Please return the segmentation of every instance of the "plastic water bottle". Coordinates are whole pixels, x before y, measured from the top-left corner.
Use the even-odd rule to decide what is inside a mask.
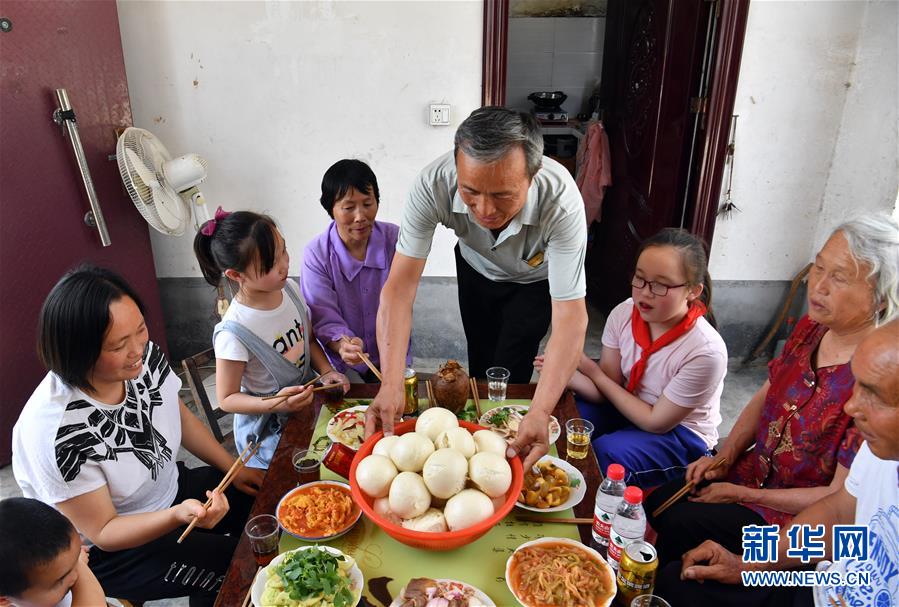
[[[607,560],[614,570],[617,571],[623,551],[631,542],[644,539],[646,528],[646,516],[642,505],[643,493],[640,488],[633,486],[628,486],[625,490],[623,498],[613,519]]]
[[[610,464],[607,469],[605,478],[599,488],[596,495],[592,533],[593,541],[598,551],[605,557],[608,549],[612,521],[622,500],[626,486],[624,481],[625,471],[624,467],[619,464]]]

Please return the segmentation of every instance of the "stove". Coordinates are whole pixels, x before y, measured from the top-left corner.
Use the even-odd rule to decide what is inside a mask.
[[[569,116],[567,111],[560,106],[550,108],[542,107],[544,108],[536,107],[532,109],[532,113],[540,124],[563,124],[568,122]]]

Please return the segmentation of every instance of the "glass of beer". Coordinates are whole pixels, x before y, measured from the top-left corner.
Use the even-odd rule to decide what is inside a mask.
[[[571,459],[584,459],[587,455],[594,426],[590,421],[580,418],[574,418],[566,421],[567,454]]]
[[[506,393],[508,382],[510,375],[510,371],[503,367],[490,367],[486,372],[488,387],[488,397],[490,401],[501,402],[506,399]]]
[[[249,539],[254,555],[259,566],[266,566],[277,556],[280,536],[280,527],[276,516],[265,514],[250,518],[245,527],[245,531]]]

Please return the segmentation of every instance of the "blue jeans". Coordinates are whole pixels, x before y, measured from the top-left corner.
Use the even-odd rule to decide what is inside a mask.
[[[709,452],[703,438],[680,424],[667,433],[657,434],[639,429],[625,417],[610,403],[593,404],[576,397],[577,408],[581,416],[594,424],[594,437],[592,444],[601,472],[605,475],[608,465],[616,462],[625,467],[627,485],[635,485],[645,489],[657,486],[683,474],[685,466]]]

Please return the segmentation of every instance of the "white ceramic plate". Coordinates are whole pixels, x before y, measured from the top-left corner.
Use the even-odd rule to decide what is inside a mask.
[[[334,534],[325,536],[305,536],[295,532],[285,526],[280,517],[281,506],[288,497],[301,490],[316,485],[329,485],[338,486],[345,489],[351,500],[350,486],[346,483],[337,481],[324,480],[320,480],[303,484],[287,492],[279,501],[275,511],[279,524],[283,530],[294,537],[304,541],[329,541],[343,535],[353,528],[361,517],[362,513],[361,509],[354,502],[355,514],[347,525],[338,532]]]
[[[502,409],[507,409],[514,410],[525,416],[529,408],[527,405],[504,405],[489,410],[482,414],[478,422],[482,426],[489,428],[495,428],[488,421],[492,414]],[[549,440],[550,444],[554,444],[561,435],[561,427],[556,417],[551,415],[549,427]],[[506,438],[507,443],[512,442],[514,435]]]
[[[329,439],[333,442],[339,442],[349,447],[354,450],[358,450],[363,441],[362,435],[357,441],[351,442],[342,441],[335,432],[337,425],[337,420],[338,416],[346,416],[347,412],[353,412],[363,424],[363,436],[364,434],[364,414],[369,405],[359,405],[350,407],[341,411],[330,419],[326,428],[326,433]]]
[[[537,462],[550,461],[565,472],[569,477],[569,481],[575,481],[576,485],[572,487],[568,500],[557,506],[549,508],[538,508],[533,506],[529,506],[517,501],[516,507],[536,512],[544,513],[557,512],[562,511],[575,506],[583,500],[587,492],[585,479],[583,475],[579,470],[569,463],[559,458],[551,456],[544,456]]]
[[[554,538],[548,537],[527,542],[519,546],[507,560],[505,571],[505,577],[508,588],[523,607],[532,607],[519,597],[512,586],[511,573],[511,565],[513,560],[518,552],[527,547],[545,543],[558,543],[570,545],[580,549],[585,552],[604,567],[608,574],[608,579],[611,580],[612,593],[608,600],[595,607],[610,607],[613,603],[617,590],[614,572],[611,567],[599,553],[577,541],[566,538]]]
[[[268,578],[267,567],[260,570],[255,579],[251,588],[251,596],[252,602],[255,607],[262,607],[261,598]],[[349,571],[349,575],[351,582],[352,591],[355,598],[354,607],[358,604],[361,598],[364,580],[362,572],[355,563]],[[281,554],[275,557],[268,568],[279,564],[290,554],[302,550],[316,549],[325,550],[337,556],[347,556],[339,550],[328,546],[305,546]]]
[[[481,590],[467,583],[456,580],[438,578],[434,581],[441,582],[453,582],[461,585],[474,591],[473,597],[482,603],[486,607],[496,607],[494,602]],[[399,607],[402,603],[402,596],[405,589],[405,585],[398,596],[394,599],[389,607]]]

